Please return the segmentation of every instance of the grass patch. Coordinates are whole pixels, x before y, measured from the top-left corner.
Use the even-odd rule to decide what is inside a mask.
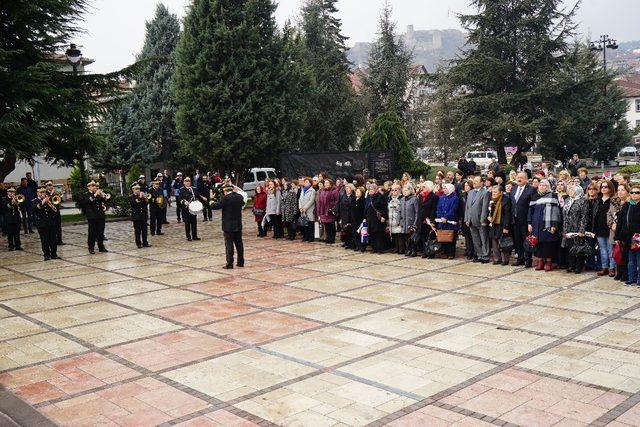
[[[63,215],[61,216],[62,222],[62,223],[66,223],[81,222],[86,221],[86,217],[84,214],[80,213],[79,214],[75,214]],[[118,217],[114,214],[106,214],[106,219],[113,218]]]

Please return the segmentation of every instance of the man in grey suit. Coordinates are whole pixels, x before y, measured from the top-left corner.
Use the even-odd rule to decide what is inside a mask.
[[[465,216],[464,221],[470,229],[477,259],[476,262],[489,263],[489,248],[488,225],[488,209],[491,193],[484,188],[481,176],[476,176],[473,181],[473,188],[468,195],[465,207]]]
[[[303,236],[303,241],[312,242],[314,241],[315,227],[314,220],[315,222],[315,198],[316,192],[312,186],[311,178],[304,178],[303,184],[299,198],[298,205],[300,212],[302,218],[306,218],[309,222],[302,232]]]

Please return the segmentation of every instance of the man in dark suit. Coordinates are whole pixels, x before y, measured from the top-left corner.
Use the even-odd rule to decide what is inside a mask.
[[[237,267],[244,267],[244,251],[242,237],[242,211],[244,203],[243,197],[239,194],[234,192],[234,186],[228,184],[223,187],[224,197],[219,201],[211,206],[213,210],[222,210],[222,229],[224,233],[226,256],[226,265],[222,268],[227,269],[233,269],[234,255],[234,245],[237,252]]]
[[[87,185],[88,190],[84,197],[84,201],[83,205],[88,224],[88,249],[90,254],[94,254],[96,241],[98,246],[99,252],[108,252],[104,245],[105,216],[106,208],[106,194],[98,189],[98,185],[95,181],[91,181]]]
[[[132,187],[132,194],[129,198],[131,207],[131,217],[134,227],[134,231],[135,241],[138,248],[146,247],[150,247],[148,240],[148,226],[147,222],[148,218],[148,204],[150,203],[138,184]]]
[[[52,259],[58,259],[57,252],[56,214],[59,206],[54,205],[48,197],[48,194],[45,188],[39,188],[37,192],[38,197],[33,200],[35,218],[38,232],[40,236],[42,249],[45,261]]]
[[[535,189],[528,183],[528,178],[526,172],[518,172],[516,180],[517,185],[513,186],[510,192],[510,196],[512,203],[512,222],[514,242],[518,260],[514,265],[519,266],[524,265],[527,269],[532,266],[531,254],[524,251],[524,242],[528,234],[527,223],[527,217],[532,195],[535,193]]]

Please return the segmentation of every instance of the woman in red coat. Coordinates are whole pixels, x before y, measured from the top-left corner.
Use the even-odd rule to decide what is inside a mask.
[[[257,237],[266,237],[266,231],[262,224],[264,216],[265,216],[267,200],[267,195],[263,186],[262,185],[258,185],[255,190],[255,194],[253,200],[253,212],[258,228],[258,233]]]

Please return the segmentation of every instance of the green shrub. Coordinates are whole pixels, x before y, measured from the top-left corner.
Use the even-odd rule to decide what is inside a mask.
[[[630,175],[636,173],[640,173],[640,165],[628,165],[630,166],[626,166],[619,169],[619,172],[623,174],[628,174]]]
[[[141,169],[139,165],[138,164],[134,164],[129,171],[126,179],[127,185],[127,189],[131,187],[132,186],[134,182],[136,182],[141,174]]]
[[[128,196],[124,196],[113,194],[107,205],[112,209],[114,214],[118,217],[125,217],[130,216],[131,210],[130,202]]]

